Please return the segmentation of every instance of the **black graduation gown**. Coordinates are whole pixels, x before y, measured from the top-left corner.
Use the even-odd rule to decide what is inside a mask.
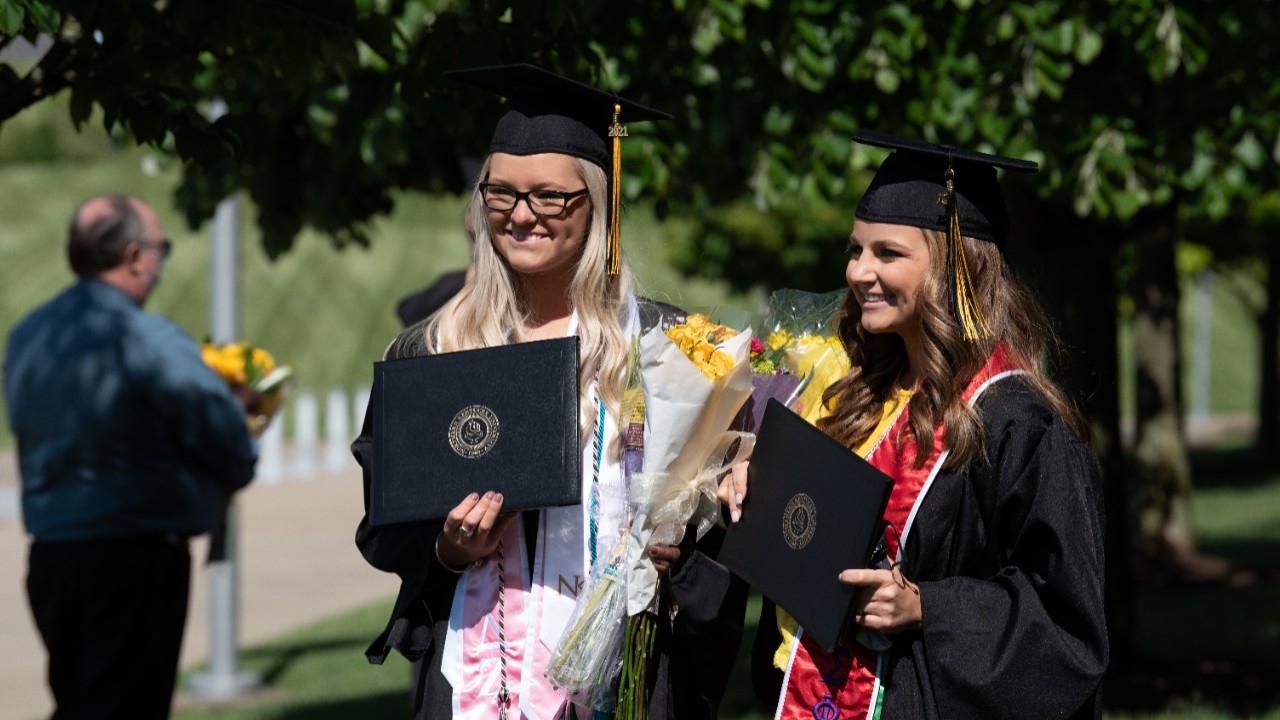
[[[920,505],[904,547],[902,571],[920,586],[923,630],[897,634],[888,653],[882,718],[1019,718],[1100,718],[1099,687],[1109,657],[1104,615],[1103,510],[1099,472],[1094,455],[1025,381],[1015,377],[996,382],[976,403],[989,437],[985,458],[962,472],[939,472]],[[782,675],[770,665],[779,642],[773,605],[766,602],[753,652],[753,680],[760,700],[776,704]]]
[[[714,528],[695,545],[690,531],[681,546],[681,559],[671,571],[658,618],[666,618],[673,601],[679,608],[673,623],[659,621],[649,675],[651,686],[650,719],[715,719],[741,639],[748,586],[716,561],[724,529]],[[414,687],[413,718],[438,720],[451,717],[452,689],[440,670],[440,659],[458,575],[440,566],[434,554],[434,542],[444,524],[440,521],[371,527],[365,514],[356,531],[355,543],[367,561],[376,568],[399,575],[402,583],[386,628],[365,652],[370,663],[381,664],[393,648],[419,665]],[[421,323],[403,331],[386,351],[387,360],[426,354]],[[367,411],[364,425],[351,450],[363,469],[364,502],[367,514],[373,413]],[[670,320],[676,308],[641,299],[639,304],[643,328]],[[523,518],[529,549],[533,548],[539,513],[525,512]]]

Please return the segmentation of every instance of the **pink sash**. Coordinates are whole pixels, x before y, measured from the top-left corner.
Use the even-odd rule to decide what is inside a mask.
[[[523,628],[505,629],[506,653],[504,658],[498,632],[498,623],[509,618],[521,620],[525,617],[526,594],[523,589],[528,586],[523,566],[526,555],[523,539],[523,518],[519,518],[508,527],[503,537],[503,554],[501,566],[503,574],[505,612],[499,616],[498,587],[499,563],[496,556],[468,573],[473,575],[464,582],[465,590],[456,594],[450,616],[451,632],[461,629],[463,642],[445,645],[446,654],[442,659],[442,670],[453,688],[453,717],[479,720],[497,717],[501,665],[505,662],[506,684],[511,697],[510,708],[519,707],[525,654],[529,639]]]

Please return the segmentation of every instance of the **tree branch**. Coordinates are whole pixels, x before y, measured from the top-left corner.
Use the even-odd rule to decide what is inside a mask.
[[[387,49],[376,47],[374,43],[367,39],[358,27],[353,27],[321,15],[306,7],[286,3],[281,0],[266,0],[267,4],[274,5],[286,11],[302,15],[316,22],[348,33],[378,55],[383,62],[394,65],[395,60]],[[391,26],[397,36],[407,47],[411,45],[410,39],[404,35],[397,23],[392,22]]]
[[[72,75],[69,71],[74,63],[74,45],[56,41],[34,67],[9,91],[0,96],[0,123],[14,116],[21,111],[45,98],[53,95],[70,85]]]

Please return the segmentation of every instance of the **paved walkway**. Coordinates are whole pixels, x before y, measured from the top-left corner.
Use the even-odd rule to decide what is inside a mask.
[[[335,614],[394,596],[398,585],[396,578],[368,567],[351,541],[361,513],[361,487],[357,468],[304,480],[291,480],[275,485],[253,484],[238,497],[240,560],[239,648],[254,644]],[[11,453],[0,454],[0,720],[29,720],[50,715],[53,706],[44,680],[45,654],[31,619],[24,589],[27,543],[17,511],[16,461]],[[207,544],[201,539],[192,542],[193,586],[182,659],[183,668],[207,661],[210,629],[209,592],[202,564]],[[357,655],[352,662],[364,662]]]

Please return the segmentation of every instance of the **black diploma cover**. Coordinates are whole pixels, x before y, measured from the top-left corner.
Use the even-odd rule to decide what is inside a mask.
[[[766,408],[748,470],[748,490],[738,523],[730,523],[718,560],[795,618],[808,634],[830,651],[841,638],[857,588],[838,582],[837,575],[844,569],[866,567],[881,532],[882,518],[894,480],[772,398]]]
[[[578,337],[375,362],[370,411],[373,415],[373,451],[368,508],[370,525],[380,525],[442,518],[470,493],[493,490],[504,494],[503,512],[581,503],[581,453],[579,444]]]

